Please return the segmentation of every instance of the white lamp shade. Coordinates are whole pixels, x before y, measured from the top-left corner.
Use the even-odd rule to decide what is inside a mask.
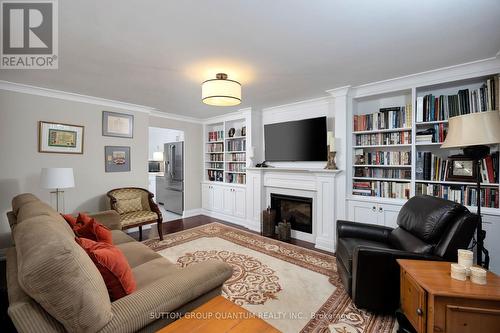
[[[159,151],[157,152],[153,152],[153,160],[155,161],[159,161],[159,162],[163,161],[163,152]]]
[[[236,81],[227,79],[227,75],[220,73],[217,79],[208,80],[202,83],[202,99],[203,103],[210,105],[217,106],[233,106],[237,105],[241,103],[241,84]]]
[[[484,145],[491,145],[500,143],[500,113],[497,111],[488,111],[484,112],[480,112],[467,114],[450,118],[449,120],[448,133],[446,138],[441,148],[457,148]]]
[[[42,168],[41,175],[41,180],[40,178],[42,188],[50,189],[54,189],[71,188],[75,186],[73,172],[73,168]]]

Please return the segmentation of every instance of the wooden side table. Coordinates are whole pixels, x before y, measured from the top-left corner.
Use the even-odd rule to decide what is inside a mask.
[[[263,320],[257,317],[245,309],[233,303],[221,296],[217,296],[211,300],[187,314],[182,318],[168,325],[156,333],[187,332],[193,333],[198,332],[208,333],[231,332],[233,333],[242,332],[277,333],[281,332]]]
[[[418,333],[496,333],[500,332],[500,277],[488,271],[486,285],[473,284],[470,280],[462,281],[452,279],[450,275],[450,262],[445,262],[398,259],[397,261],[401,268],[400,285],[401,310]]]

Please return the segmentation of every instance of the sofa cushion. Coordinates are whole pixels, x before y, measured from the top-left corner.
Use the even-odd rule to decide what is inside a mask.
[[[76,242],[84,249],[97,267],[103,278],[112,302],[132,293],[136,288],[135,280],[130,267],[123,253],[115,246],[111,244],[103,242],[97,242],[90,239],[82,238],[75,238]]]
[[[12,199],[12,211],[17,215],[20,208],[25,204],[29,202],[39,201],[39,199],[34,195],[30,193],[26,193],[18,195]]]
[[[124,243],[131,242],[135,241],[135,240],[124,232],[120,230],[111,230],[112,237],[112,241],[114,245],[116,245]]]
[[[129,265],[133,268],[151,260],[158,258],[162,256],[155,252],[145,245],[141,243],[137,242],[128,242],[116,245],[123,253],[127,259]]]
[[[415,196],[408,200],[399,212],[397,219],[397,224],[412,234],[428,243],[436,242],[440,237],[449,222],[456,218],[459,214],[463,214],[467,209],[463,206],[457,203],[438,198],[425,195],[423,196]]]
[[[42,216],[46,216],[51,217],[50,221],[56,224],[62,230],[66,232],[66,236],[72,239],[74,238],[74,234],[71,228],[62,216],[49,205],[41,201],[33,201],[25,204],[19,208],[17,215],[17,225],[23,223],[24,221],[33,217]]]
[[[432,254],[434,247],[433,245],[429,244],[414,236],[402,228],[400,227],[392,231],[389,237],[389,241],[394,248],[401,250],[419,254]]]
[[[39,304],[53,317],[63,325],[67,331],[76,332],[96,332],[106,325],[112,318],[111,304],[107,290],[101,275],[90,258],[80,246],[74,241],[74,237],[67,237],[66,231],[62,229],[60,224],[54,222],[54,217],[43,215],[27,219],[17,225],[13,232],[16,245],[19,283],[24,291]],[[67,225],[63,219],[63,224]]]
[[[142,210],[141,197],[137,196],[136,198],[126,199],[121,199],[117,201],[115,207],[117,211],[119,214],[123,214],[133,212],[140,211]]]
[[[354,249],[359,246],[366,246],[378,248],[389,249],[390,247],[385,243],[362,239],[356,238],[339,238],[337,245],[336,256],[337,260],[341,260],[345,268],[350,275],[352,272],[352,261]]]
[[[174,264],[163,257],[157,258],[144,263],[133,268],[132,271],[136,280],[137,290],[141,289],[168,275],[177,273],[180,267]]]
[[[121,220],[122,226],[133,225],[139,223],[151,221],[154,221],[158,219],[158,214],[152,211],[136,211],[138,212],[134,212],[123,214],[121,216]]]

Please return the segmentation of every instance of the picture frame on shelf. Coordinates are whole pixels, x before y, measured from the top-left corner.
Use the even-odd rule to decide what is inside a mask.
[[[43,153],[79,154],[83,154],[84,144],[84,126],[61,123],[57,123],[44,121],[38,121],[38,152]]]
[[[105,146],[105,173],[116,172],[131,172],[131,164],[130,147],[126,146]]]
[[[447,180],[452,181],[460,181],[473,182],[477,180],[477,174],[476,169],[474,165],[474,161],[468,157],[463,156],[461,157],[455,156],[457,157],[450,157],[449,159],[447,176]]]
[[[230,137],[234,137],[235,133],[235,128],[230,128],[228,132],[228,136]]]
[[[133,138],[134,119],[134,115],[107,111],[103,111],[102,116],[102,135],[105,136],[117,137],[126,138]]]
[[[243,126],[241,129],[241,136],[245,137],[246,135],[246,126]]]

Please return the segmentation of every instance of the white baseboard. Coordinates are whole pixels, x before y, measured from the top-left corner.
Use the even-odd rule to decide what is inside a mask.
[[[193,216],[200,215],[202,214],[202,210],[201,208],[197,208],[195,209],[187,210],[183,211],[182,218],[188,218]]]
[[[333,253],[335,252],[335,244],[334,240],[324,238],[320,237],[316,237],[315,246],[315,248],[325,251]]]
[[[249,228],[248,224],[246,219],[239,218],[232,216],[227,215],[222,213],[211,211],[205,209],[201,209],[201,214],[211,217],[215,218],[231,223],[239,225],[248,229],[254,230],[251,228]],[[260,230],[255,230],[258,231]]]

